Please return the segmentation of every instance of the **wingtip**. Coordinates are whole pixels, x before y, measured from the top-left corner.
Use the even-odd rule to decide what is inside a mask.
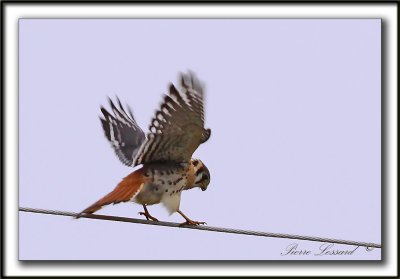
[[[118,96],[116,94],[116,98],[119,106],[122,111],[124,111],[124,109],[120,100]]]
[[[183,87],[187,87],[187,85],[185,81],[185,76],[187,76],[183,73],[180,73],[180,78],[181,86]]]
[[[102,106],[100,106],[100,109],[103,114],[104,117],[106,118],[110,116],[109,112]],[[101,116],[100,117],[101,119]]]
[[[108,101],[110,105],[113,110],[117,108],[116,107],[114,103],[110,97],[108,97]]]
[[[189,69],[186,73],[180,73],[181,86],[185,88],[193,88],[197,91],[202,92],[203,90],[204,84],[198,78],[195,72],[194,71]]]
[[[128,104],[127,106],[127,109],[130,116],[133,121],[135,119],[131,108]]]
[[[170,83],[168,88],[169,90],[169,95],[173,95],[178,94],[179,96],[179,92],[173,83]]]

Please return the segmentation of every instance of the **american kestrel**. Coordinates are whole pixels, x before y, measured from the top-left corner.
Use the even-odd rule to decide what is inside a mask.
[[[100,118],[105,135],[121,162],[128,166],[138,168],[119,182],[114,190],[81,212],[78,217],[86,213],[93,213],[111,203],[116,204],[122,202],[135,202],[143,205],[144,212],[138,213],[145,216],[147,220],[159,221],[149,213],[146,206],[161,203],[166,207],[170,214],[177,212],[187,221],[182,224],[195,225],[205,224],[203,222],[193,221],[183,214],[179,208],[182,191],[198,187],[202,190],[206,190],[210,182],[210,175],[209,171],[202,161],[191,157],[200,144],[208,140],[212,130],[204,128],[203,88],[200,82],[193,73],[181,75],[181,87],[178,91],[173,84],[169,84],[169,95],[165,95],[160,108],[156,113],[150,124],[147,136],[137,124],[129,107],[127,113],[117,97],[119,109],[114,104],[110,98],[109,100],[113,115],[103,107],[100,108],[104,118]]]

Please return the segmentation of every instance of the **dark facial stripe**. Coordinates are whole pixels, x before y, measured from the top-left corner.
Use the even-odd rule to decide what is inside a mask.
[[[195,183],[200,184],[204,181],[209,179],[209,177],[205,174],[203,174],[200,180]]]
[[[204,169],[202,165],[195,173],[195,176],[199,175]]]

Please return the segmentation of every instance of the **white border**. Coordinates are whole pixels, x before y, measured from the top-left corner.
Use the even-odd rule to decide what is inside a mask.
[[[397,154],[397,10],[395,4],[362,4],[354,5],[326,4],[320,5],[302,4],[290,5],[266,4],[243,6],[245,5],[158,5],[130,4],[106,5],[102,4],[90,5],[75,4],[63,5],[33,5],[9,4],[4,6],[5,16],[5,104],[5,138],[6,142],[5,156],[5,204],[5,276],[54,276],[58,275],[69,276],[96,276],[151,275],[168,276],[191,275],[220,275],[247,276],[251,275],[298,276],[348,275],[371,276],[395,276],[397,271]],[[387,27],[385,49],[387,57],[385,73],[388,75],[382,79],[388,91],[386,110],[388,122],[387,126],[389,135],[386,142],[389,151],[386,164],[388,188],[385,192],[385,201],[387,208],[386,228],[387,234],[383,247],[387,250],[385,254],[385,264],[359,264],[355,263],[337,264],[277,264],[249,265],[227,264],[203,266],[183,265],[161,265],[154,269],[148,265],[108,265],[96,264],[81,265],[40,264],[21,265],[17,260],[18,252],[17,214],[18,186],[18,119],[17,115],[18,49],[18,18],[55,18],[75,18],[79,17],[90,18],[132,18],[161,17],[165,18],[190,17],[240,18],[247,17],[284,18],[383,18]]]

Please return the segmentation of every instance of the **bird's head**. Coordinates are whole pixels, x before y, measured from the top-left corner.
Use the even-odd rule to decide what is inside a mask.
[[[206,190],[210,182],[210,173],[208,169],[203,163],[201,160],[197,159],[192,159],[192,164],[194,169],[194,173],[195,179],[193,188],[194,187],[200,187],[202,191]]]

